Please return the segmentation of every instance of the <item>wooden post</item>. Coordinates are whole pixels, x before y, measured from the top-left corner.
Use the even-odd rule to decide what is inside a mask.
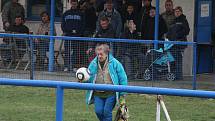
[[[157,108],[156,117],[156,121],[160,121],[160,100],[157,95]]]
[[[171,121],[171,120],[166,107],[162,97],[163,96],[159,95],[157,97],[157,108],[156,117],[156,121],[160,121],[160,104],[162,108],[163,109],[165,116],[167,120],[167,121]]]

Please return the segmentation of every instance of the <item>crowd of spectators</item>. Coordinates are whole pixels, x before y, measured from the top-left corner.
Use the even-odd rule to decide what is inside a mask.
[[[62,16],[61,27],[64,36],[76,37],[74,36],[83,37],[114,38],[122,38],[136,40],[140,39],[147,40],[154,40],[155,27],[155,22],[156,8],[152,4],[152,0],[78,0],[69,0],[71,7],[70,9],[64,12]],[[165,0],[165,11],[159,15],[159,28],[158,39],[163,41],[165,37],[171,40],[186,41],[186,37],[189,33],[190,29],[186,17],[183,13],[182,7],[178,6],[174,8],[172,0]],[[152,47],[151,45],[147,46],[143,46],[140,44],[119,43],[113,42],[115,43],[109,43],[113,54],[117,58],[122,61],[126,68],[125,69],[128,75],[134,75],[134,68],[138,71],[144,71],[139,69],[143,66],[139,60],[142,55],[146,54],[147,50]],[[79,41],[69,41],[65,40],[64,45],[65,50],[64,63],[64,71],[72,71],[76,68],[79,63],[83,64],[87,62],[82,60],[87,58],[86,51],[88,55],[94,48],[97,42],[90,42],[86,43]],[[2,18],[4,26],[5,31],[12,30],[8,29],[13,26],[15,21],[16,17],[22,17],[24,25],[24,15],[25,11],[22,5],[18,3],[18,0],[11,0],[11,2],[8,2],[3,9],[2,14]],[[41,15],[41,23],[37,34],[49,35],[50,31],[49,29],[50,25],[49,17],[48,12],[42,12]],[[39,51],[40,65],[44,63],[43,59],[45,55],[44,56],[44,52],[48,51],[48,45],[49,41],[43,42],[37,39],[35,42]],[[175,47],[180,52],[175,52],[174,56],[183,56],[180,54],[184,52],[185,47],[180,48],[176,46]],[[181,61],[179,65],[175,66],[182,72],[181,68],[182,64],[182,57],[179,60]],[[136,67],[133,63],[138,64]]]

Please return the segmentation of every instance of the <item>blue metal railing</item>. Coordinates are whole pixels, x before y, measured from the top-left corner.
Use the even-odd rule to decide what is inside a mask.
[[[160,95],[179,96],[190,97],[209,98],[214,98],[215,100],[215,91],[207,91],[197,90],[177,89],[165,88],[147,87],[133,86],[129,86],[117,85],[119,86],[113,85],[95,84],[87,83],[67,82],[58,81],[40,80],[27,80],[9,79],[0,79],[0,85],[8,85],[23,86],[42,87],[57,88],[56,95],[56,121],[63,121],[63,105],[64,89],[73,89],[92,90],[112,91],[123,92],[133,93],[148,94]]]
[[[22,80],[4,79],[0,79],[0,85],[9,85],[24,86],[45,87],[57,88],[56,109],[56,121],[63,121],[63,98],[64,90],[65,88],[78,89],[89,90],[87,89],[100,90],[104,90],[124,92],[135,93],[153,94],[179,96],[193,97],[210,98],[215,98],[215,92],[211,91],[189,90],[180,89],[160,88],[150,87],[128,86],[119,86],[103,85],[83,84],[72,82],[51,81],[39,80]],[[55,0],[51,0],[51,24],[50,28],[51,32],[51,36],[42,35],[38,35],[16,34],[0,34],[0,37],[18,37],[29,38],[31,44],[31,48],[33,51],[32,40],[35,38],[45,38],[50,39],[49,67],[49,71],[53,71],[54,63],[54,39],[72,40],[87,41],[99,41],[118,42],[139,43],[154,43],[154,45],[157,45],[159,43],[167,43],[185,45],[189,45],[193,46],[193,51],[194,55],[193,60],[193,89],[196,89],[196,43],[192,42],[186,42],[172,41],[166,42],[162,41],[158,41],[159,23],[159,9],[156,9],[155,32],[155,40],[157,41],[147,40],[136,40],[120,39],[102,38],[98,38],[76,37],[57,36],[53,36],[54,34],[54,21],[55,11],[54,6]],[[156,0],[156,8],[159,8],[159,0]],[[32,68],[34,68],[33,65],[32,63]],[[34,75],[32,71],[32,76]],[[156,46],[154,47],[157,48]]]
[[[99,38],[83,37],[76,37],[60,36],[56,36],[40,35],[24,34],[12,34],[4,33],[0,33],[0,37],[9,37],[26,38],[43,38],[47,39],[51,38],[61,40],[65,40],[69,41],[67,40],[80,41],[90,41],[105,42],[103,41],[112,42],[118,42],[135,43],[141,43],[150,44],[154,43],[154,40],[139,40],[123,39],[107,38]],[[165,43],[169,44],[186,45],[192,45],[196,43],[194,42],[190,42],[174,41],[159,41],[157,42],[163,44]]]
[[[52,72],[54,67],[53,64],[54,66],[54,53],[53,55],[54,51],[54,38],[50,38],[49,53],[50,51],[49,55],[49,59],[50,57],[49,62],[49,71]],[[50,24],[50,33],[51,31],[50,35],[53,36],[54,34],[54,28],[55,14],[55,0],[51,0],[51,17],[50,21],[51,19]]]
[[[192,67],[193,78],[192,82],[193,88],[195,91],[197,88],[196,80],[197,68],[197,44],[196,42],[193,46],[193,69]]]
[[[77,37],[59,36],[53,36],[41,35],[23,34],[12,34],[0,33],[0,37],[16,37],[25,38],[29,38],[31,44],[34,38],[44,38],[49,39],[50,37],[53,41],[55,39],[69,41],[73,40],[74,41],[90,41],[105,42],[103,41],[112,42],[120,42],[133,43],[152,44],[156,42],[153,40],[140,40],[122,39],[104,38],[99,38],[81,37]],[[162,44],[169,44],[182,45],[186,45],[193,46],[193,69],[192,67],[193,73],[192,71],[193,77],[193,89],[196,89],[196,55],[196,43],[194,42],[190,42],[172,41],[156,41],[157,43]],[[49,60],[49,71],[53,71],[54,63],[54,58],[51,58]],[[54,51],[50,51],[50,53],[51,57],[54,56]],[[31,79],[33,79],[34,73],[32,69],[31,75]],[[33,45],[29,46],[31,47],[31,50],[33,50]],[[34,64],[32,64],[31,68],[34,68]],[[32,56],[33,51],[30,52],[32,52],[31,54]],[[33,61],[33,60],[34,59],[30,60]]]
[[[159,0],[156,0],[156,6],[157,10],[156,8],[155,22],[155,26],[154,39],[155,43],[154,44],[154,48],[157,49],[158,47],[158,38],[159,34],[158,36],[159,32],[159,8],[158,10],[159,6]]]

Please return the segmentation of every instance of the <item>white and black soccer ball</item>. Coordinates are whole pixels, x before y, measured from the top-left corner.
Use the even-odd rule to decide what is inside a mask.
[[[76,77],[78,80],[82,82],[85,81],[89,80],[90,76],[90,73],[88,69],[84,67],[79,68],[76,72]]]

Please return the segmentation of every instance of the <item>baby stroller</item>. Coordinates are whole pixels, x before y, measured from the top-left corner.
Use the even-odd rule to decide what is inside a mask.
[[[160,73],[165,74],[166,78],[166,80],[170,81],[174,81],[176,77],[174,73],[171,72],[171,67],[170,69],[171,64],[169,64],[175,61],[175,60],[173,56],[172,55],[169,50],[173,45],[174,44],[164,44],[164,48],[160,48],[159,50],[153,49],[151,49],[147,51],[146,56],[147,58],[151,59],[152,63],[148,64],[148,66],[144,72],[143,76],[144,80],[151,80],[153,77],[153,75],[156,75]],[[167,39],[166,41],[168,41]]]

